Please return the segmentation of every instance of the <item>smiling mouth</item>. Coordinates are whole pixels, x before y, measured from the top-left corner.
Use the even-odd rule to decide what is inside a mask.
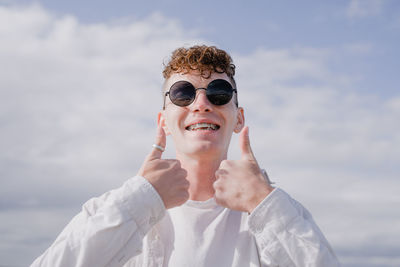
[[[207,130],[211,130],[215,131],[219,129],[220,127],[220,126],[216,124],[206,123],[195,123],[197,124],[193,124],[186,127],[185,129],[189,131]]]

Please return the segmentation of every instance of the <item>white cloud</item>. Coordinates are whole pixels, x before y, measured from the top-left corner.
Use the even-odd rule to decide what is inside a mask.
[[[38,164],[69,164],[78,166],[84,162],[93,160],[95,165],[100,163],[111,164],[118,161],[117,156],[108,154],[116,140],[126,153],[130,150],[129,146],[135,144],[142,145],[141,136],[148,136],[148,130],[155,126],[147,123],[155,119],[157,108],[161,105],[160,93],[162,60],[174,47],[194,41],[183,37],[183,32],[179,25],[156,14],[143,21],[120,25],[110,25],[104,24],[84,25],[71,16],[56,18],[38,6],[23,9],[13,8],[0,8],[2,20],[1,25],[15,25],[15,29],[4,27],[1,31],[2,39],[1,60],[8,69],[0,74],[2,86],[2,104],[0,108],[4,118],[5,126],[2,135],[6,137],[2,140],[3,156],[10,160],[19,160],[22,153],[26,160]],[[109,142],[108,136],[114,136],[113,141]],[[154,112],[142,112],[150,109]]]
[[[41,216],[41,213],[29,212],[35,209],[53,209],[67,207],[78,207],[88,198],[120,185],[124,180],[134,175],[151,145],[155,131],[155,119],[162,102],[160,91],[162,80],[161,72],[163,59],[176,47],[202,41],[191,37],[178,22],[156,13],[143,20],[92,24],[83,24],[72,16],[57,17],[38,5],[25,7],[0,7],[0,61],[3,69],[0,73],[0,162],[1,168],[0,208],[8,214],[14,214],[9,210],[24,210],[27,216]],[[22,246],[23,238],[9,236],[13,241],[8,243],[0,242],[9,260],[16,254],[8,254],[10,246],[17,246],[17,240]],[[14,231],[10,232],[7,225],[12,225],[13,216],[5,217],[0,228],[2,233],[19,234]],[[58,223],[58,228],[67,222],[65,217],[63,223],[50,221],[35,227],[52,228]],[[33,258],[14,257],[14,264],[27,264]],[[40,239],[55,239],[54,232],[45,232],[35,229],[44,235]],[[26,255],[39,254],[39,248],[31,245],[27,252],[25,248]]]
[[[381,13],[382,7],[384,1],[382,0],[351,0],[351,1],[348,6],[346,12],[348,17],[353,18],[360,18],[378,15],[379,14]]]
[[[397,108],[398,102],[395,98],[385,101],[374,95],[360,95],[348,89],[349,80],[342,79],[328,69],[324,56],[309,56],[310,52],[293,54],[284,50],[268,51],[257,51],[246,58],[237,57],[239,86],[247,93],[242,96],[239,92],[239,99],[243,105],[258,108],[249,110],[249,116],[254,124],[264,122],[263,126],[255,127],[267,129],[267,135],[273,135],[274,143],[266,143],[264,149],[267,150],[284,148],[286,152],[275,153],[272,157],[278,160],[293,158],[298,158],[302,161],[349,164],[361,163],[376,164],[393,162],[393,158],[398,158],[398,151],[392,150],[392,145],[399,141],[399,125],[395,123],[398,113]],[[304,152],[307,147],[307,157],[300,157]],[[261,92],[264,97],[257,97]],[[365,153],[367,148],[370,153]]]
[[[285,50],[259,50],[246,57],[237,56],[239,101],[245,107],[249,107],[245,113],[251,128],[252,145],[261,165],[269,170],[271,178],[310,208],[331,241],[340,248],[355,249],[367,244],[394,248],[400,236],[400,229],[395,230],[389,225],[400,222],[400,215],[392,213],[400,202],[396,189],[400,186],[398,179],[400,151],[394,148],[400,147],[399,102],[398,97],[386,100],[380,98],[376,95],[361,95],[354,92],[348,85],[354,82],[351,78],[338,78],[329,68],[330,57],[334,57],[334,53],[317,51],[313,54],[309,49],[303,52],[299,48],[296,52]],[[234,147],[232,152],[238,154],[238,149]]]
[[[66,221],[70,220],[74,214],[78,212],[78,208],[72,209],[58,208],[53,208],[22,210],[9,210],[0,212],[0,232],[2,236],[0,244],[0,252],[1,266],[28,266],[38,255],[38,253],[43,252],[61,231]],[[24,251],[23,255],[17,254],[19,251]]]
[[[179,46],[203,41],[187,33],[178,22],[157,13],[141,21],[122,21],[109,23],[83,24],[72,16],[57,17],[37,5],[23,8],[0,6],[0,60],[4,69],[0,72],[0,166],[1,174],[0,203],[1,213],[0,234],[8,232],[6,241],[0,241],[0,258],[17,259],[13,264],[27,264],[44,248],[84,201],[120,184],[138,169],[153,140],[156,114],[162,103],[160,94],[162,62],[173,49]],[[261,48],[246,55],[233,55],[238,68],[239,103],[246,108],[246,118],[251,128],[252,144],[257,157],[278,184],[295,196],[310,209],[335,248],[352,249],[378,239],[378,245],[394,247],[400,231],[389,226],[400,219],[392,210],[400,201],[397,197],[399,162],[400,131],[397,121],[400,114],[400,96],[386,100],[373,95],[358,95],[352,88],[355,78],[329,69],[329,62],[336,54],[329,49],[297,48],[270,50]],[[369,45],[357,44],[349,47],[350,51],[368,52]],[[231,148],[231,157],[239,157],[236,135]],[[13,221],[21,222],[14,229],[27,229],[34,234],[13,230]],[[173,157],[173,145],[169,142],[166,157]],[[14,257],[12,253],[27,251],[26,258]],[[40,243],[39,247],[26,245],[26,241]],[[55,214],[59,219],[42,221]]]

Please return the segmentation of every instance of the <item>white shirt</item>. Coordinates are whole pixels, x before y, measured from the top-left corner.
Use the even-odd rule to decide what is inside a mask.
[[[163,244],[171,244],[171,246],[166,246],[166,255],[172,255],[169,257],[165,257],[164,266],[217,266],[221,267],[240,266],[260,266],[256,245],[254,238],[245,228],[246,223],[242,223],[242,212],[234,211],[225,208],[216,204],[213,198],[206,201],[187,201],[184,205],[170,210],[169,215],[173,226],[170,231],[163,231],[161,235]],[[163,224],[169,218],[166,215],[161,222]]]
[[[82,212],[75,216],[50,247],[31,266],[65,267],[80,266],[96,267],[107,266],[122,266],[126,267],[147,266],[241,266],[320,266],[327,267],[340,265],[330,246],[314,222],[309,212],[282,190],[277,188],[260,203],[251,214],[231,210],[217,205],[213,199],[203,202],[189,201],[182,206],[166,211],[159,195],[147,180],[138,176],[128,180],[122,187],[106,193],[98,198],[91,199],[83,205]]]

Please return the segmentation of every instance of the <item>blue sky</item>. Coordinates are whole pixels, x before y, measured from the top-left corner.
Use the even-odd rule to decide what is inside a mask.
[[[46,249],[86,200],[118,186],[135,174],[152,143],[156,116],[162,101],[160,94],[162,63],[173,49],[180,46],[201,43],[214,44],[230,52],[237,66],[237,80],[240,104],[244,107],[254,151],[258,160],[275,182],[306,206],[310,210],[345,266],[400,266],[400,215],[398,211],[400,182],[400,119],[399,61],[400,3],[394,0],[334,1],[250,1],[198,1],[191,3],[184,1],[36,1],[0,0],[0,183],[0,266],[25,266]],[[239,158],[237,136],[233,136],[229,157]],[[173,145],[169,139],[165,157],[174,157]]]
[[[362,75],[358,90],[373,91],[385,97],[395,95],[397,88],[396,70],[400,67],[398,50],[400,21],[399,22],[400,2],[393,0],[335,1],[254,1],[250,4],[244,1],[194,1],[190,4],[180,1],[147,1],[149,2],[123,0],[112,3],[106,0],[96,1],[47,1],[35,1],[58,15],[73,14],[83,23],[92,23],[117,21],[124,19],[133,21],[143,19],[156,12],[160,13],[172,19],[176,19],[188,33],[194,33],[223,47],[230,51],[245,53],[261,47],[275,48],[292,47],[309,47],[336,50],[336,60],[330,63],[331,67],[355,75]],[[347,53],[339,49],[351,45],[360,45],[359,49],[370,50],[360,55]],[[14,0],[9,3],[31,3],[32,1]]]

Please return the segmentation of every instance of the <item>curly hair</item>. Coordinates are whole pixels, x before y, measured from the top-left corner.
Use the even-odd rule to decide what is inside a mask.
[[[235,89],[236,87],[236,83],[234,78],[236,66],[233,63],[231,56],[225,51],[214,46],[197,45],[188,48],[182,47],[174,50],[168,63],[164,65],[163,76],[166,80],[174,73],[181,73],[185,74],[195,70],[200,72],[201,76],[207,79],[214,73],[226,73]],[[237,94],[235,94],[234,99],[235,104],[238,108],[238,101]]]
[[[197,45],[189,48],[182,47],[173,51],[170,60],[166,65],[164,64],[163,76],[166,80],[174,73],[187,73],[194,70],[199,71],[201,76],[205,78],[209,78],[213,72],[220,73],[226,73],[235,86],[234,74],[235,76],[235,66],[233,63],[232,59],[228,53],[214,46]]]

